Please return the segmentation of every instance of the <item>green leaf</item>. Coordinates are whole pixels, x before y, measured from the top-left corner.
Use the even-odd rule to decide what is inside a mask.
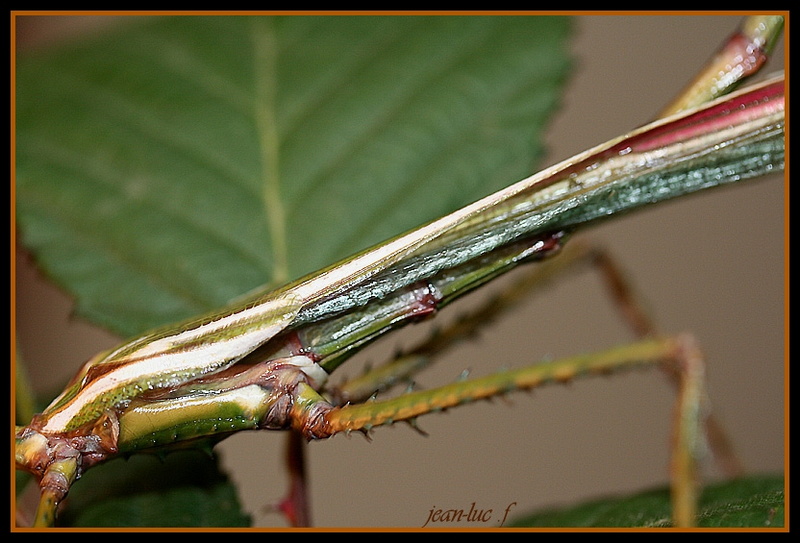
[[[218,470],[216,459],[202,452],[186,450],[170,453],[162,460],[153,456],[137,455],[128,460],[117,459],[103,466],[88,471],[70,493],[67,507],[59,521],[59,525],[75,527],[129,527],[142,526],[165,527],[241,527],[250,525],[250,517],[242,512],[235,488]]]
[[[558,17],[210,17],[134,17],[119,29],[94,39],[17,60],[16,214],[23,241],[55,281],[76,297],[76,313],[121,334],[128,335],[214,308],[264,283],[287,281],[457,208],[532,173],[542,153],[541,132],[556,103],[569,66],[565,44],[569,21]]]
[[[745,478],[711,485],[704,489],[699,505],[698,526],[710,528],[727,527],[779,528],[784,526],[784,480],[782,476],[763,475]],[[670,527],[670,489],[663,488],[626,497],[594,501],[563,509],[533,513],[515,520],[511,526],[526,527]]]

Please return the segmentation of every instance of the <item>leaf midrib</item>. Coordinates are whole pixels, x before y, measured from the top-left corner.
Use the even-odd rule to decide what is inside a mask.
[[[262,195],[273,258],[272,263],[271,282],[276,285],[289,280],[285,214],[280,188],[281,178],[279,158],[280,146],[276,123],[277,51],[274,25],[271,18],[254,18],[251,26],[254,66],[254,113],[260,158],[262,183],[263,188]]]

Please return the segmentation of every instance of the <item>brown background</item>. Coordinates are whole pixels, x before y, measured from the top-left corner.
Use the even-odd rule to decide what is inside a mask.
[[[673,393],[661,375],[651,370],[607,378],[595,378],[462,408],[419,420],[429,437],[422,437],[405,425],[376,430],[371,443],[359,436],[342,436],[309,445],[314,523],[324,526],[422,526],[431,508],[492,508],[492,521],[472,526],[495,526],[509,504],[513,513],[662,485],[667,478],[669,430]],[[743,186],[721,189],[596,227],[589,236],[610,248],[633,278],[664,332],[694,331],[707,354],[709,390],[716,414],[726,423],[745,465],[753,471],[781,471],[784,465],[785,401],[784,341],[785,207],[783,176],[779,174]],[[650,120],[738,24],[740,16],[625,16],[578,16],[574,46],[577,69],[550,132],[548,165]],[[478,376],[490,371],[606,347],[629,339],[593,274],[574,275],[485,330],[480,339],[454,350],[441,364],[418,379],[425,388],[453,381],[466,367]],[[33,381],[40,390],[50,390],[70,377],[87,357],[117,342],[114,337],[70,317],[71,301],[39,276],[23,252],[16,257],[16,332]],[[217,447],[257,526],[284,526],[281,518],[263,508],[281,497],[286,482],[281,462],[283,435],[262,432],[238,434]],[[95,28],[97,21],[75,18],[37,21],[18,20],[22,47]],[[364,354],[376,362],[404,339],[400,336]],[[783,41],[771,68],[781,68]],[[720,473],[710,466],[706,477],[715,479]]]

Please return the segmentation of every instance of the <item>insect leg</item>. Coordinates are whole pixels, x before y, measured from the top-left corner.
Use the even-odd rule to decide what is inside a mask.
[[[681,526],[692,525],[695,517],[698,488],[697,461],[701,451],[698,438],[704,415],[703,370],[702,360],[692,338],[686,335],[665,338],[649,338],[601,352],[572,357],[492,374],[485,377],[457,382],[437,388],[409,393],[385,400],[377,400],[337,407],[332,406],[310,387],[300,385],[292,415],[294,426],[310,439],[326,438],[341,432],[361,431],[368,434],[375,426],[388,425],[401,421],[412,421],[422,415],[441,411],[475,401],[504,395],[515,390],[528,390],[550,383],[565,383],[578,377],[596,374],[605,374],[648,364],[674,364],[683,369],[675,411],[671,473],[671,485],[675,524]]]
[[[678,355],[671,360],[673,367],[679,368],[679,379],[673,426],[673,436],[671,466],[670,472],[672,513],[674,526],[687,527],[694,525],[697,517],[697,508],[701,486],[699,479],[697,465],[702,454],[703,421],[707,419],[705,389],[705,366],[699,349],[693,337],[685,335],[681,337]]]
[[[604,280],[612,299],[635,336],[639,338],[659,336],[659,332],[655,323],[644,309],[645,305],[624,273],[610,254],[598,246],[588,246],[584,248],[586,259],[594,266]],[[730,478],[740,476],[744,470],[722,425],[712,413],[704,419],[705,429],[698,437],[706,439],[717,463]],[[675,361],[662,365],[662,369],[680,392],[687,369]]]
[[[290,429],[286,438],[285,462],[287,467],[289,486],[285,497],[272,509],[280,511],[292,527],[307,527],[311,525],[310,505],[308,499],[306,466],[305,441],[301,433]]]
[[[107,413],[94,422],[88,435],[67,435],[43,433],[37,424],[15,428],[15,460],[17,468],[29,472],[37,478],[40,496],[33,523],[35,527],[53,526],[55,521],[59,505],[67,495],[72,485],[86,469],[106,458],[108,454],[116,451],[116,440],[118,421],[115,414]]]
[[[296,414],[298,422],[309,438],[328,437],[337,433],[357,430],[367,432],[374,427],[412,419],[421,415],[443,410],[473,401],[500,396],[515,390],[527,390],[552,382],[566,382],[583,375],[605,373],[632,367],[660,362],[675,356],[679,344],[672,338],[651,338],[601,352],[541,363],[518,369],[499,372],[485,377],[457,382],[428,390],[412,392],[391,399],[371,401],[332,408],[317,395],[315,399],[308,391],[303,391],[300,410]]]

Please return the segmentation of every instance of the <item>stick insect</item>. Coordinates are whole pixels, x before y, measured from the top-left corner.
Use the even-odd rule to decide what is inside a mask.
[[[560,235],[553,237],[549,235],[536,240],[536,244],[541,243],[541,248],[542,246],[546,252],[561,244]],[[421,293],[414,289],[410,291],[415,293],[412,297],[412,305],[416,306],[419,303],[423,304],[420,308],[420,313],[425,314],[430,311],[430,307],[425,307],[425,305],[429,299],[427,296],[416,296]],[[314,306],[317,302],[314,294],[303,294],[302,299],[304,300],[299,305],[303,307],[298,307],[298,312],[300,309]],[[308,379],[313,382],[315,378],[311,374],[317,371],[311,366],[308,367],[301,365],[293,367],[300,368],[301,373],[307,376]],[[285,303],[287,300],[283,298],[279,298],[276,305],[283,309],[287,307]],[[112,425],[123,421],[114,421],[112,416],[109,420],[103,420],[104,423],[108,423]],[[292,310],[290,317],[287,317],[291,320],[295,318],[296,316]],[[302,287],[303,283],[302,282],[295,285],[293,288]],[[309,322],[315,322],[316,317],[309,317]],[[154,338],[151,338],[145,341],[150,342]],[[96,418],[96,414],[89,417],[92,418]],[[361,271],[361,265],[356,267]],[[318,376],[321,381],[323,376]],[[396,289],[396,286],[392,286],[392,289]],[[354,284],[347,283],[351,286],[354,286]],[[293,399],[298,400],[299,396]],[[461,220],[456,217],[456,221]],[[316,289],[310,289],[312,292]],[[306,298],[306,296],[311,296],[310,298]],[[437,228],[441,228],[440,224]],[[361,282],[360,278],[357,282]],[[170,400],[162,400],[166,402]],[[381,260],[384,262],[383,257]],[[493,271],[490,275],[494,273]],[[327,291],[327,286],[325,290]]]

